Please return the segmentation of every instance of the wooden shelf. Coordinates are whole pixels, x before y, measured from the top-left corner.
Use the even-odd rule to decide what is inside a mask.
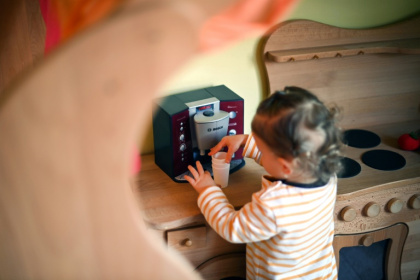
[[[334,45],[297,49],[273,51],[267,52],[267,58],[272,61],[277,62],[289,62],[305,60],[329,58],[338,58],[348,56],[352,56],[370,54],[420,54],[420,38],[413,38],[415,39],[397,40],[353,44],[338,45]]]

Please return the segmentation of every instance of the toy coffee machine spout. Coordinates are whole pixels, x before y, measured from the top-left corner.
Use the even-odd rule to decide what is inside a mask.
[[[189,173],[188,165],[194,165],[198,159],[203,165],[208,170],[207,164],[211,165],[211,159],[208,155],[209,149],[213,147],[226,135],[243,134],[244,108],[244,103],[243,99],[224,85],[220,85],[171,95],[156,100],[154,108],[153,127],[155,162],[162,170],[176,182],[186,182],[183,176]],[[235,153],[231,162],[231,173],[241,168],[245,163],[242,156],[242,148]]]

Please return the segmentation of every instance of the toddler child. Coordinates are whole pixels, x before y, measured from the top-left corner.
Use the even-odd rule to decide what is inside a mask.
[[[276,92],[261,102],[252,121],[252,133],[248,135],[225,136],[209,153],[211,156],[225,147],[229,148],[226,161],[230,161],[231,155],[243,145],[245,156],[253,158],[263,166],[268,175],[262,176],[262,189],[252,195],[252,201],[243,206],[240,210],[235,210],[229,202],[221,189],[216,185],[208,171],[204,171],[200,161],[196,163],[196,169],[189,165],[191,176],[184,176],[199,194],[198,205],[209,224],[220,235],[228,241],[234,243],[246,243],[247,279],[338,279],[334,253],[332,245],[334,234],[334,221],[333,214],[336,195],[337,182],[336,173],[340,167],[341,135],[335,123],[336,110],[328,110],[321,101],[311,93],[298,87],[286,87],[284,91]]]

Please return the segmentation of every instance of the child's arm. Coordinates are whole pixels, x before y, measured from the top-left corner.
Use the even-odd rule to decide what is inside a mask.
[[[188,167],[193,177],[187,176],[184,177],[194,188],[199,194],[198,204],[207,221],[218,234],[228,241],[234,243],[243,243],[259,241],[267,239],[276,234],[276,227],[275,218],[273,212],[262,204],[256,196],[253,196],[252,202],[247,204],[238,211],[230,204],[223,192],[214,182],[209,172],[204,170],[200,162],[196,161],[197,169],[191,166]]]
[[[222,237],[226,240],[232,243],[243,243],[256,242],[269,239],[277,234],[277,226],[274,212],[259,201],[258,197],[253,196],[252,202],[246,204],[239,210],[234,209],[221,189],[217,187],[209,187],[200,194],[198,200],[198,205],[201,211],[212,228]]]
[[[258,164],[262,165],[261,162],[261,157],[262,155],[256,144],[254,137],[253,138],[252,133],[247,139],[245,144],[244,147],[243,156],[246,157],[254,159]]]
[[[231,160],[233,155],[239,148],[244,146],[248,138],[248,135],[244,134],[241,134],[237,135],[231,135],[223,137],[221,141],[215,146],[211,149],[208,155],[212,156],[221,150],[225,147],[229,148],[228,149],[226,158],[226,162],[229,163]]]

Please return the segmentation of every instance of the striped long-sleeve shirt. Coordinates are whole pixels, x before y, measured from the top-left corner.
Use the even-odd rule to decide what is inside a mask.
[[[268,176],[262,176],[262,189],[252,195],[252,201],[236,211],[229,202],[221,189],[216,186],[207,188],[198,198],[198,204],[207,221],[216,232],[228,241],[234,243],[247,243],[246,259],[247,263],[247,279],[337,279],[337,273],[334,253],[332,244],[334,231],[333,211],[335,202],[337,181],[335,176],[328,183],[320,186],[297,185],[280,181],[271,181]],[[244,156],[250,156],[259,161],[260,154],[251,135],[244,149]]]

